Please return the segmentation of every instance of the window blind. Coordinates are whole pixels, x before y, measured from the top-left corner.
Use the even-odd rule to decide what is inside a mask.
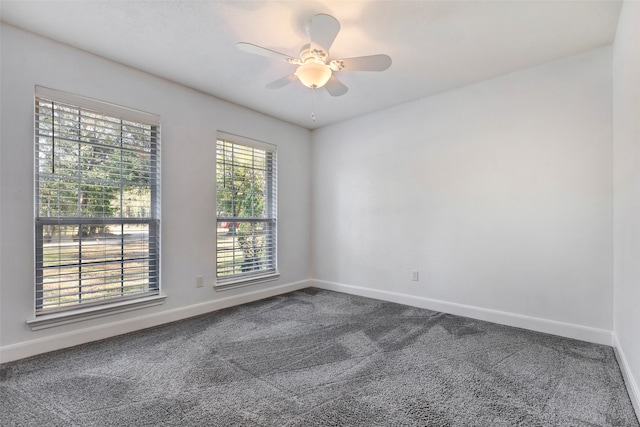
[[[127,118],[130,110],[122,108],[122,114],[112,114],[116,107],[107,103],[109,114],[99,111],[100,101],[92,101],[92,109],[73,104],[73,95],[67,94],[56,99],[54,90],[35,91],[35,157],[36,315],[156,294],[159,287],[159,121],[143,122]],[[78,97],[80,105],[86,99]]]
[[[217,284],[223,284],[277,272],[276,237],[277,233],[276,220],[277,213],[276,198],[277,179],[276,174],[276,147],[262,143],[252,144],[245,139],[240,143],[219,136],[216,147],[217,258],[216,262]]]

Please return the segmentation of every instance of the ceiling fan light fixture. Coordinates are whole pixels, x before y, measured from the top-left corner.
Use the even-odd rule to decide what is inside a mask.
[[[339,59],[331,58],[330,49],[340,30],[340,24],[336,18],[322,13],[313,16],[307,30],[309,37],[308,42],[302,45],[297,58],[260,46],[245,42],[237,43],[238,48],[250,53],[286,61],[288,64],[296,66],[296,71],[266,85],[266,89],[279,89],[296,80],[310,89],[325,88],[329,95],[336,97],[346,94],[348,89],[339,79],[333,76],[333,72],[350,71],[384,71],[391,66],[392,60],[388,55],[380,54]],[[312,91],[312,110],[315,91]]]
[[[295,73],[301,83],[310,88],[319,88],[324,86],[328,81],[331,78],[332,72],[331,68],[325,64],[316,61],[312,59],[307,61],[298,67]]]

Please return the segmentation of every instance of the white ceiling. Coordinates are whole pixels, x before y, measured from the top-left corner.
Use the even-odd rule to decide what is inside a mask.
[[[311,129],[490,78],[612,43],[622,2],[609,0],[571,1],[426,1],[225,1],[41,0],[0,0],[2,21],[267,114]],[[306,22],[316,13],[329,13],[340,21],[341,29],[330,51],[332,59],[384,53],[392,57],[393,65],[384,72],[338,72],[334,75],[350,88],[345,96],[332,97],[323,89],[317,90],[314,102],[316,121],[311,121],[312,91],[296,82],[278,90],[265,89],[264,85],[294,71],[291,64],[239,51],[234,44],[240,41],[254,43],[295,57],[307,39]]]

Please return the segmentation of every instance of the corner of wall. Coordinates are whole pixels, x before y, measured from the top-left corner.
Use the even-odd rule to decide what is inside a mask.
[[[640,336],[637,331],[640,323],[640,312],[636,309],[640,298],[638,283],[640,271],[637,260],[640,255],[640,232],[638,232],[638,216],[640,212],[640,168],[637,161],[640,150],[640,124],[638,120],[640,109],[640,25],[640,3],[636,1],[624,1],[621,8],[613,48],[612,74],[613,92],[613,114],[614,230],[614,271],[613,344],[621,371],[637,416],[640,420]]]

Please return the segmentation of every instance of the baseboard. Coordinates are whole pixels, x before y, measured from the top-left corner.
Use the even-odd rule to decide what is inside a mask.
[[[566,323],[495,310],[404,294],[320,280],[313,280],[313,286],[318,288],[346,293],[408,305],[491,322],[570,338],[612,346],[612,331]]]
[[[613,345],[616,357],[622,373],[628,392],[631,401],[638,419],[640,420],[640,389],[631,371],[627,358],[615,332],[612,335]]]
[[[106,324],[19,343],[0,347],[0,363],[5,363],[33,356],[44,353],[103,339],[176,321],[226,308],[259,300],[286,293],[310,287],[311,281],[305,280],[245,293],[192,305],[141,316],[124,320],[116,321]]]
[[[140,330],[242,304],[313,286],[319,288],[368,297],[497,323],[612,346],[612,335],[610,331],[505,312],[398,293],[318,280],[305,280],[287,284],[165,311],[114,322],[107,324],[0,347],[0,363],[5,363],[64,348]],[[638,387],[634,381],[630,381],[635,398],[634,406],[638,405]]]

